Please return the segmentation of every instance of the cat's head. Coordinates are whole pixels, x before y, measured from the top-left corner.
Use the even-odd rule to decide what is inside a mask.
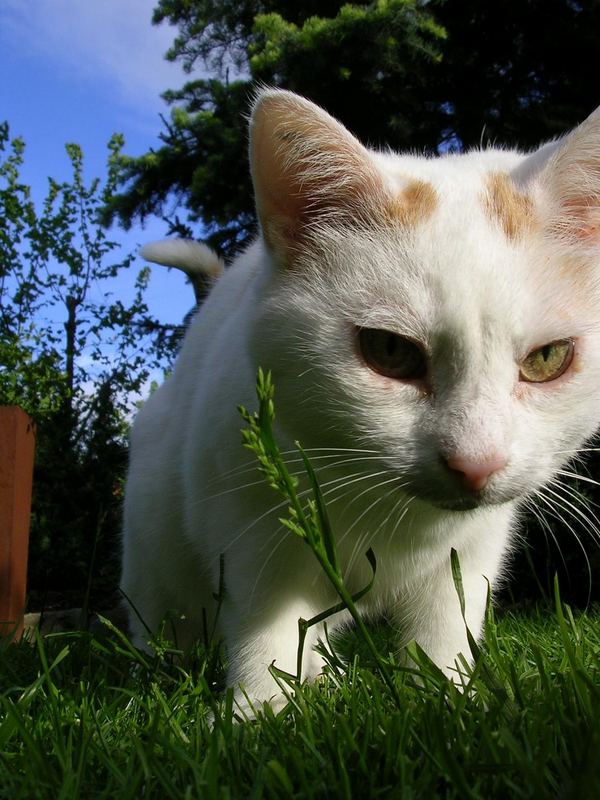
[[[597,112],[567,137],[529,155],[495,149],[427,158],[368,151],[345,128],[313,104],[289,92],[264,91],[257,100],[251,122],[251,161],[264,253],[273,273],[254,350],[257,361],[274,370],[281,424],[308,446],[360,447],[377,453],[385,467],[405,477],[411,493],[439,507],[458,509],[503,502],[531,493],[549,480],[600,424],[600,116]]]

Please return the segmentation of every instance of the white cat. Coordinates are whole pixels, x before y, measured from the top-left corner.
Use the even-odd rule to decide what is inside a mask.
[[[292,460],[294,439],[309,451],[324,489],[348,585],[353,592],[369,582],[370,567],[363,554],[372,546],[378,566],[374,589],[359,603],[367,616],[385,610],[398,629],[398,648],[413,638],[450,675],[457,655],[469,651],[450,568],[450,549],[458,550],[465,589],[467,622],[475,636],[481,633],[488,581],[495,583],[507,554],[519,506],[548,483],[600,424],[600,118],[598,111],[568,136],[529,155],[497,149],[431,158],[370,151],[320,108],[290,92],[266,90],[256,100],[250,124],[250,156],[261,235],[220,278],[191,325],[172,375],[144,406],[134,425],[125,506],[123,588],[148,626],[154,630],[170,608],[186,615],[176,628],[178,645],[186,647],[202,634],[204,608],[211,620],[223,553],[225,595],[219,622],[230,655],[229,683],[261,702],[278,692],[268,665],[295,672],[298,617],[309,618],[338,601],[306,545],[280,526],[281,500],[259,477],[250,454],[241,447],[239,404],[254,409],[257,366],[273,371],[279,444]],[[322,660],[312,647],[322,631],[311,627],[304,653],[303,674],[311,679],[322,670]],[[177,244],[147,247],[147,258],[178,263]],[[217,273],[216,259],[198,248],[196,262]],[[130,619],[138,645],[149,638],[134,612]],[[183,244],[180,260],[190,266],[190,244]]]

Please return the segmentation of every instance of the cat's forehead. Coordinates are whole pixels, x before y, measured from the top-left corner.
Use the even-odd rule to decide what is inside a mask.
[[[388,191],[399,201],[394,203],[402,222],[407,221],[416,227],[435,215],[451,226],[453,217],[468,214],[472,224],[487,225],[499,230],[510,240],[517,240],[535,228],[534,198],[526,188],[519,186],[512,176],[526,157],[517,152],[491,149],[431,158],[377,154],[375,160]]]
[[[402,209],[397,229],[404,240],[405,261],[419,274],[421,285],[426,284],[437,308],[460,301],[466,306],[470,301],[483,311],[489,306],[489,316],[505,317],[508,309],[515,313],[527,314],[539,309],[564,314],[565,298],[571,296],[575,303],[585,304],[586,295],[589,300],[590,283],[597,284],[591,272],[564,258],[544,234],[536,185],[518,182],[519,168],[528,158],[518,152],[495,149],[428,159],[406,156],[379,156],[379,166],[385,170],[388,191],[414,207],[411,214]],[[402,270],[398,270],[392,280],[404,281]]]

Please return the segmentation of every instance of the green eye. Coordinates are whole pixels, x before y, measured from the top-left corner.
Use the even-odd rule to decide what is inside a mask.
[[[376,372],[385,376],[399,380],[416,380],[426,378],[427,365],[425,356],[417,344],[406,338],[389,331],[380,329],[360,328],[358,332],[358,337],[361,354],[367,365]]]
[[[564,339],[547,344],[532,351],[523,361],[520,366],[520,379],[527,382],[540,383],[554,380],[561,376],[568,368],[572,361],[574,353],[574,342],[570,339]]]

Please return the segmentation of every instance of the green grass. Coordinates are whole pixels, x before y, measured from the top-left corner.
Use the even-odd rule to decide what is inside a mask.
[[[401,705],[375,670],[356,653],[345,669],[334,659],[326,677],[316,685],[300,687],[286,709],[276,716],[267,708],[253,721],[235,722],[230,692],[215,691],[214,683],[222,683],[223,665],[218,653],[199,650],[192,664],[185,667],[173,655],[151,658],[139,655],[124,639],[98,639],[84,632],[52,635],[33,643],[3,644],[0,655],[0,798],[220,798],[263,797],[534,798],[569,798],[591,800],[600,797],[600,610],[573,617],[562,608],[559,616],[547,612],[489,620],[486,643],[461,692],[424,659],[415,673],[397,670],[394,677]],[[373,632],[381,647],[385,647],[386,629]],[[346,653],[355,650],[351,637],[345,637]]]

